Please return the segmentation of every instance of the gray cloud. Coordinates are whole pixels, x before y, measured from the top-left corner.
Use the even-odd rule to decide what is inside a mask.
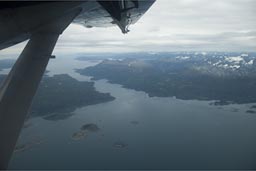
[[[66,46],[80,45],[78,51],[84,47],[84,51],[95,52],[100,52],[107,51],[111,52],[134,51],[165,51],[188,50],[215,50],[220,51],[224,50],[229,51],[254,51],[256,48],[256,0],[217,0],[213,1],[199,0],[157,0],[150,10],[145,14],[139,22],[131,27],[131,32],[127,35],[122,35],[117,28],[98,28],[86,29],[73,25],[68,29],[61,39],[58,47],[66,44]]]

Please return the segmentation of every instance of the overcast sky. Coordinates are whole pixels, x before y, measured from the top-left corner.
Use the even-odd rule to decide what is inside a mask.
[[[123,52],[146,51],[187,51],[191,50],[196,51],[256,51],[256,0],[157,0],[146,14],[134,25],[130,27],[130,31],[127,35],[122,34],[118,27],[102,28],[85,28],[79,25],[71,24],[61,36],[54,51],[56,53],[71,53],[94,52]],[[23,47],[20,45],[11,49]]]

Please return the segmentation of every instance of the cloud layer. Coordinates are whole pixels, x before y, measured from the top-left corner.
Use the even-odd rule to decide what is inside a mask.
[[[157,0],[148,12],[143,16],[139,22],[131,27],[131,32],[126,35],[121,34],[118,28],[98,28],[86,29],[76,25],[71,25],[60,39],[56,50],[70,49],[70,50],[86,52],[102,52],[151,51],[203,50],[220,51],[252,51],[256,50],[256,0],[216,0],[212,1],[198,0]]]
[[[55,49],[55,53],[60,53],[105,52],[123,52],[146,51],[188,51],[192,50],[196,51],[200,50],[205,51],[256,51],[256,0],[216,0],[212,1],[200,0],[157,0],[153,6],[149,10],[136,24],[130,27],[130,32],[124,36],[117,27],[105,28],[87,28],[74,24],[70,25],[60,38]]]

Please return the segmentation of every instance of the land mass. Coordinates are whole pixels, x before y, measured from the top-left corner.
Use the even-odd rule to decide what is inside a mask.
[[[65,119],[71,116],[73,111],[77,108],[89,105],[93,105],[97,104],[111,101],[115,99],[108,93],[102,93],[95,90],[93,82],[80,82],[66,74],[59,75],[55,75],[52,77],[44,76],[41,82],[37,92],[34,98],[32,106],[30,110],[30,116],[34,117],[38,116],[42,117],[47,120],[58,120]],[[0,75],[0,82],[6,76],[4,75]]]
[[[215,101],[214,105],[225,105],[233,103],[241,104],[246,103],[256,103],[256,62],[255,57],[243,55],[232,57],[236,54],[221,54],[213,56],[209,55],[200,56],[192,54],[179,54],[174,54],[177,56],[166,57],[155,59],[145,59],[141,58],[137,59],[132,58],[119,60],[114,59],[102,61],[100,64],[76,71],[82,75],[86,75],[93,76],[93,80],[106,79],[111,83],[115,83],[120,84],[127,88],[146,92],[151,97],[155,96],[162,97],[174,97],[185,100],[213,100]]]

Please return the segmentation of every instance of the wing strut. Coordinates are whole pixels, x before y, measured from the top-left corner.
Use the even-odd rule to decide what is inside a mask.
[[[41,79],[43,75],[49,60],[52,56],[51,55],[57,40],[59,36],[66,27],[71,23],[74,18],[80,11],[73,11],[53,23],[50,23],[44,26],[39,30],[31,35],[31,37],[29,41],[16,62],[12,69],[3,83],[0,92],[0,170],[7,169],[9,161],[11,157],[13,152],[21,130],[23,126],[28,111]]]

